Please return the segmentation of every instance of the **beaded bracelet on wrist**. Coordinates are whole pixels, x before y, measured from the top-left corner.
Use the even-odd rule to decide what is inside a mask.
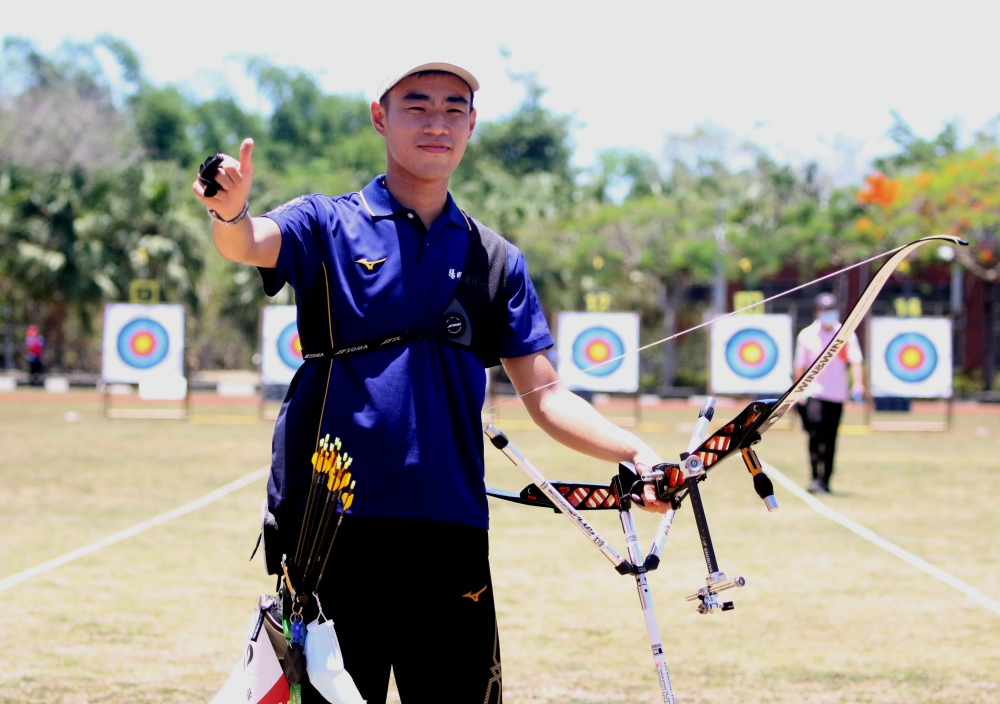
[[[222,225],[229,226],[233,226],[239,223],[247,216],[249,209],[249,202],[247,201],[238,216],[231,220],[224,220],[213,208],[207,208],[208,214],[213,221]]]

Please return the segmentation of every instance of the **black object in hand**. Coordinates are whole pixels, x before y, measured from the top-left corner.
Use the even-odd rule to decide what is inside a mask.
[[[204,193],[205,197],[214,197],[222,188],[215,179],[216,172],[223,160],[222,154],[216,154],[206,159],[199,169],[199,180],[204,187]]]

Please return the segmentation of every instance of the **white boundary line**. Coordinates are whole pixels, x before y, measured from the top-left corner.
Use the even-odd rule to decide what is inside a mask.
[[[67,563],[91,554],[103,548],[129,538],[156,526],[194,511],[207,505],[226,495],[231,493],[266,476],[270,468],[264,467],[229,483],[195,500],[95,542],[33,567],[0,580],[0,591],[10,588],[30,578],[49,571]]]
[[[972,586],[900,547],[831,508],[800,487],[770,464],[762,462],[767,474],[775,479],[786,489],[819,513],[920,570],[963,593],[974,602],[1000,615],[1000,603],[988,597]]]

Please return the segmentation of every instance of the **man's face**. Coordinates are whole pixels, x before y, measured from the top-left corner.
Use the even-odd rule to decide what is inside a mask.
[[[386,139],[387,159],[419,179],[436,180],[449,177],[459,165],[475,126],[476,112],[470,109],[471,92],[467,84],[457,76],[446,74],[425,76],[408,76],[390,90],[388,110],[384,112],[378,101],[371,104],[373,126]]]

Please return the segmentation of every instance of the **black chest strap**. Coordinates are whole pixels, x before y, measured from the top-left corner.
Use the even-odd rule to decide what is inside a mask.
[[[436,315],[424,326],[396,332],[364,341],[316,350],[303,350],[303,360],[308,361],[346,357],[405,344],[425,338],[439,339],[468,349],[484,359],[485,366],[495,366],[499,364],[497,349],[506,321],[507,250],[505,239],[474,219],[468,218],[472,224],[467,255],[452,299],[442,312]]]

